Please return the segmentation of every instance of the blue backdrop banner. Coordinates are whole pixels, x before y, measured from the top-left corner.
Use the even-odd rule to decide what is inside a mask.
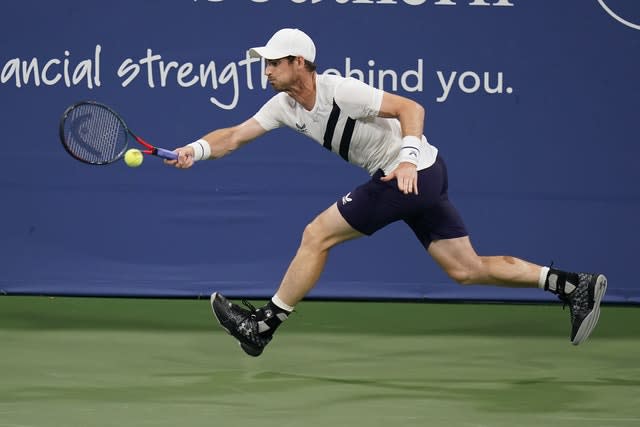
[[[58,140],[58,124],[65,107],[82,99],[98,100],[120,112],[133,130],[159,147],[174,148],[195,140],[214,128],[236,125],[250,117],[274,94],[264,76],[264,63],[247,55],[248,48],[261,45],[280,27],[298,27],[315,39],[319,71],[352,76],[382,89],[413,98],[426,107],[425,133],[448,162],[450,196],[461,212],[479,254],[510,255],[568,270],[605,272],[609,278],[608,302],[639,303],[640,287],[634,272],[640,213],[639,125],[640,101],[640,2],[631,0],[75,0],[30,0],[0,5],[0,117],[5,155],[0,174],[0,292],[10,294],[93,295],[178,297],[205,297],[215,289],[231,296],[271,297],[297,248],[304,226],[332,203],[368,179],[366,172],[350,165],[298,133],[285,129],[272,132],[223,159],[202,164],[186,171],[170,168],[154,157],[135,170],[121,163],[96,168],[76,161],[66,154]],[[455,285],[434,263],[405,225],[397,222],[370,237],[351,241],[332,250],[326,269],[309,299],[400,299],[551,300],[543,291]]]

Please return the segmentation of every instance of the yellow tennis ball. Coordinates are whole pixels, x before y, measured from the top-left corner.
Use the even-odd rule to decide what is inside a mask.
[[[144,157],[141,151],[133,148],[126,151],[124,158],[126,165],[130,167],[137,167],[141,165],[143,161]]]

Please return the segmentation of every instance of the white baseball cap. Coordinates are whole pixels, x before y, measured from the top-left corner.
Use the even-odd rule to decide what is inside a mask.
[[[316,49],[314,43],[310,37],[302,31],[298,29],[285,28],[276,32],[269,40],[265,46],[251,48],[248,54],[252,57],[263,57],[266,59],[278,59],[290,56],[301,56],[307,61],[314,62],[316,53]]]

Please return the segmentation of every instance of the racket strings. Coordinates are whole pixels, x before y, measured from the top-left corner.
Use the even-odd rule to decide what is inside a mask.
[[[65,121],[65,143],[73,155],[89,163],[102,164],[114,161],[123,153],[127,146],[127,129],[117,115],[107,108],[100,105],[87,103],[79,105],[69,112]]]

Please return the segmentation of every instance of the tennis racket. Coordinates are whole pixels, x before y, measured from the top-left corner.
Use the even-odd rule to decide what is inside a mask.
[[[129,129],[124,121],[115,111],[103,104],[92,101],[83,101],[68,107],[63,114],[60,123],[59,131],[61,141],[66,151],[74,158],[88,164],[97,165],[109,164],[121,159],[127,150],[130,137],[143,146],[142,153],[152,155],[171,160],[177,159],[177,154],[172,151],[155,147],[136,135]]]

